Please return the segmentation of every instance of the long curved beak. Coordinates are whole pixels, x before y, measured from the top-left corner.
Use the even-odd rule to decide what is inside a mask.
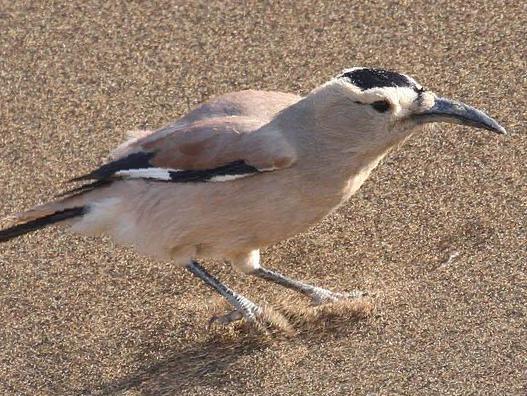
[[[454,123],[489,130],[499,134],[505,134],[506,130],[496,121],[481,111],[475,108],[459,102],[444,98],[437,97],[432,107],[428,110],[424,112],[416,114],[412,117],[419,123],[442,122]]]

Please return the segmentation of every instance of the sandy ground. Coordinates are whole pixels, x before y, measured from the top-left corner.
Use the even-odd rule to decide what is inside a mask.
[[[73,236],[60,229],[50,229],[0,246],[0,395],[238,395],[525,395],[527,391],[527,173],[526,168],[527,2],[426,1],[378,2],[256,2],[242,6],[235,2],[63,2],[0,1],[0,216],[28,207],[62,189],[61,182],[98,165],[129,129],[161,126],[209,96],[250,87],[306,93],[349,65],[381,66],[409,73],[429,88],[487,110],[507,127],[511,134],[504,137],[446,124],[416,137],[390,156],[350,202],[311,231],[264,251],[264,262],[273,269],[336,290],[363,289],[375,294],[371,300],[315,310],[285,291],[233,273],[227,265],[207,263],[224,281],[256,301],[273,305],[289,322],[289,331],[281,327],[267,334],[245,326],[205,331],[207,319],[220,309],[211,292],[190,275],[166,263],[147,260],[104,239]]]

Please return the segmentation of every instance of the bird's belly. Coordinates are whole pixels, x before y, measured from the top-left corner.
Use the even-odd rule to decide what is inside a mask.
[[[228,257],[270,245],[304,231],[323,217],[338,203],[313,198],[313,194],[305,188],[295,188],[288,184],[277,182],[262,175],[244,181],[195,184],[171,184],[138,182],[124,183],[116,187],[113,197],[92,203],[90,212],[78,224],[74,225],[74,230],[86,234],[107,233],[118,243],[132,246],[142,254],[163,259],[187,259],[193,256]]]

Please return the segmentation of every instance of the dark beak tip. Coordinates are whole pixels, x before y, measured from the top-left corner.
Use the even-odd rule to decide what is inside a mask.
[[[495,134],[505,135],[508,133],[507,132],[505,128],[494,120],[490,119],[493,121],[491,123],[487,124],[488,125],[484,128],[491,131],[497,133]]]
[[[507,130],[502,126],[500,125],[499,124],[495,130],[496,133],[503,135],[507,135],[508,134]]]
[[[506,129],[503,127],[495,120],[482,111],[478,109],[460,102],[454,101],[446,98],[436,97],[434,105],[430,109],[423,113],[425,122],[430,122],[441,121],[459,124],[488,130],[501,135],[507,134]]]

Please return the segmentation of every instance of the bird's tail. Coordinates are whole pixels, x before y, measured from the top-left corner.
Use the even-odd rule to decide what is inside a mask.
[[[66,221],[78,217],[82,217],[87,211],[86,207],[82,199],[76,199],[66,198],[66,199],[55,201],[35,207],[29,210],[15,214],[4,219],[0,220],[0,243],[8,241],[21,235],[44,228],[50,225]]]

